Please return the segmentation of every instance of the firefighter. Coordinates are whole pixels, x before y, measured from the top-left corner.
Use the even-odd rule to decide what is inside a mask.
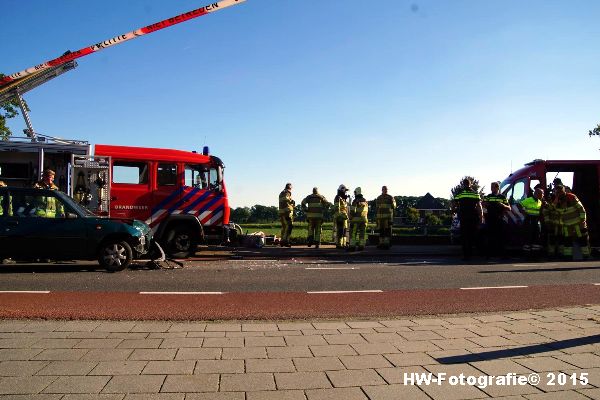
[[[54,196],[42,196],[37,198],[38,202],[35,211],[35,215],[40,217],[51,218],[61,217],[64,213],[61,205]],[[41,189],[58,190],[58,187],[54,183],[55,172],[50,169],[45,169],[43,173],[42,179],[33,185],[34,188]]]
[[[337,249],[345,248],[348,244],[347,242],[348,216],[348,194],[347,196],[348,189],[343,183],[338,187],[337,194],[334,199],[334,211],[333,218],[334,222],[333,237]]]
[[[350,211],[350,245],[347,251],[353,251],[357,250],[360,251],[364,250],[365,244],[366,231],[368,220],[368,201],[363,197],[361,188],[357,187],[354,192],[355,198],[352,203]]]
[[[485,221],[486,239],[486,258],[494,254],[501,257],[505,257],[505,236],[504,213],[511,210],[511,208],[505,196],[500,193],[500,182],[491,182],[491,193],[484,197],[483,201],[486,211]]]
[[[308,248],[315,244],[315,249],[320,247],[324,208],[328,206],[328,202],[323,195],[318,193],[318,188],[314,187],[311,194],[302,200],[301,206],[306,215],[308,222],[308,233],[307,240]]]
[[[542,242],[546,252],[546,255],[551,258],[555,257],[559,255],[559,244],[560,216],[557,210],[555,202],[556,194],[556,189],[557,183],[555,183],[553,188],[550,184],[547,188],[551,189],[547,194],[546,201],[543,201],[540,213],[540,217],[542,236]],[[560,179],[556,178],[555,181]]]
[[[8,201],[7,210],[7,214],[8,216],[12,216],[12,200],[9,196]],[[5,201],[3,196],[0,196],[0,216],[4,216],[4,201]],[[5,181],[0,181],[0,187],[4,187],[8,186],[3,182]]]
[[[543,203],[544,190],[540,187],[536,187],[532,196],[528,197],[520,202],[519,206],[525,217],[523,224],[525,225],[527,232],[527,237],[526,242],[523,246],[523,250],[527,253],[528,252],[540,251],[542,249],[541,242],[541,234],[540,213]]]
[[[394,212],[396,205],[395,198],[388,194],[387,186],[382,186],[382,194],[375,200],[376,208],[376,220],[379,231],[379,243],[377,248],[382,249],[390,249],[391,245],[392,228]]]
[[[283,247],[291,247],[290,239],[293,226],[293,218],[295,202],[292,198],[292,183],[287,183],[283,191],[279,195],[279,215],[281,223],[281,238],[280,245]]]
[[[463,255],[463,260],[469,260],[472,255],[472,248],[475,244],[478,226],[481,222],[483,217],[482,213],[481,200],[480,196],[472,186],[472,180],[465,177],[461,183],[462,187],[454,197],[453,206],[458,215],[460,223],[460,230]]]
[[[590,253],[590,249],[588,232],[586,218],[586,212],[582,204],[575,194],[567,192],[565,186],[557,184],[554,204],[559,217],[559,227],[560,243],[563,245],[559,247],[561,251],[561,255],[574,259],[580,259],[581,257],[573,253],[573,245],[577,244],[581,251],[581,256],[589,259]]]

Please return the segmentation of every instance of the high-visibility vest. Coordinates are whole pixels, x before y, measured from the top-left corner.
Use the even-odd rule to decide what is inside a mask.
[[[455,195],[454,199],[454,203],[458,208],[458,216],[461,221],[468,221],[473,220],[479,217],[478,205],[480,204],[481,198],[479,194],[472,189],[464,188],[459,193]]]
[[[520,202],[520,203],[524,210],[527,215],[532,216],[539,216],[540,212],[540,209],[542,205],[542,201],[540,199],[536,199],[533,197],[528,197]]]
[[[508,202],[505,196],[500,194],[496,195],[492,194],[488,194],[490,195],[485,196],[484,201],[491,204],[501,204],[508,205]]]
[[[394,210],[396,206],[395,199],[391,195],[387,194],[381,194],[376,200],[376,219],[393,219]]]
[[[301,203],[303,207],[307,206],[306,213],[306,217],[312,219],[323,219],[323,208],[327,202],[323,195],[317,194],[311,194],[304,199]]]
[[[50,196],[46,197],[41,197],[42,201],[38,206],[34,214],[41,217],[51,218],[55,218],[57,213],[57,205],[56,198]]]
[[[334,200],[334,213],[333,217],[336,219],[348,219],[348,205],[346,200],[342,197],[338,195],[337,194]]]
[[[279,198],[279,215],[293,214],[294,204],[293,206],[293,201],[291,198],[291,192],[287,190],[284,190],[280,193]]]
[[[368,202],[362,196],[356,198],[353,202],[351,208],[351,222],[368,222]]]

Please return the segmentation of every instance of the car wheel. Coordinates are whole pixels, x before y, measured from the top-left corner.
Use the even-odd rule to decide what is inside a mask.
[[[128,267],[132,260],[132,250],[129,244],[125,241],[112,240],[103,244],[100,249],[98,257],[98,261],[101,266],[112,272],[120,271]]]
[[[166,236],[168,239],[166,251],[170,258],[186,258],[194,254],[197,246],[197,241],[196,236],[190,228],[183,226],[176,226]]]

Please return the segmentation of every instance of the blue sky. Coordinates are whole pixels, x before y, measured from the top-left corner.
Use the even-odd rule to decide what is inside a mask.
[[[274,205],[285,183],[291,181],[298,202],[316,185],[331,200],[338,185],[361,186],[367,198],[375,198],[385,184],[392,195],[422,195],[428,192],[446,198],[463,175],[473,175],[487,186],[493,180],[500,180],[532,159],[597,159],[600,140],[586,135],[600,120],[600,30],[598,1],[482,1],[382,0],[375,2],[348,0],[248,0],[243,3],[107,49],[80,59],[78,68],[25,95],[35,130],[41,133],[99,143],[199,150],[206,144],[224,161],[231,206]],[[3,0],[0,30],[0,71],[10,74],[89,45],[208,4],[200,0],[102,0],[19,1]],[[8,123],[15,133],[25,128],[20,117]]]

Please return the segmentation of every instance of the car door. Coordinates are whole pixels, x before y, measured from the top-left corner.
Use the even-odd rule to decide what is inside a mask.
[[[57,195],[58,191],[37,189],[28,189],[12,192],[13,216],[6,217],[6,223],[10,236],[9,241],[14,257],[67,259],[85,256],[85,246],[87,237],[86,226],[82,218],[67,204]],[[44,204],[50,200],[56,203],[56,212],[51,214],[44,211]]]

